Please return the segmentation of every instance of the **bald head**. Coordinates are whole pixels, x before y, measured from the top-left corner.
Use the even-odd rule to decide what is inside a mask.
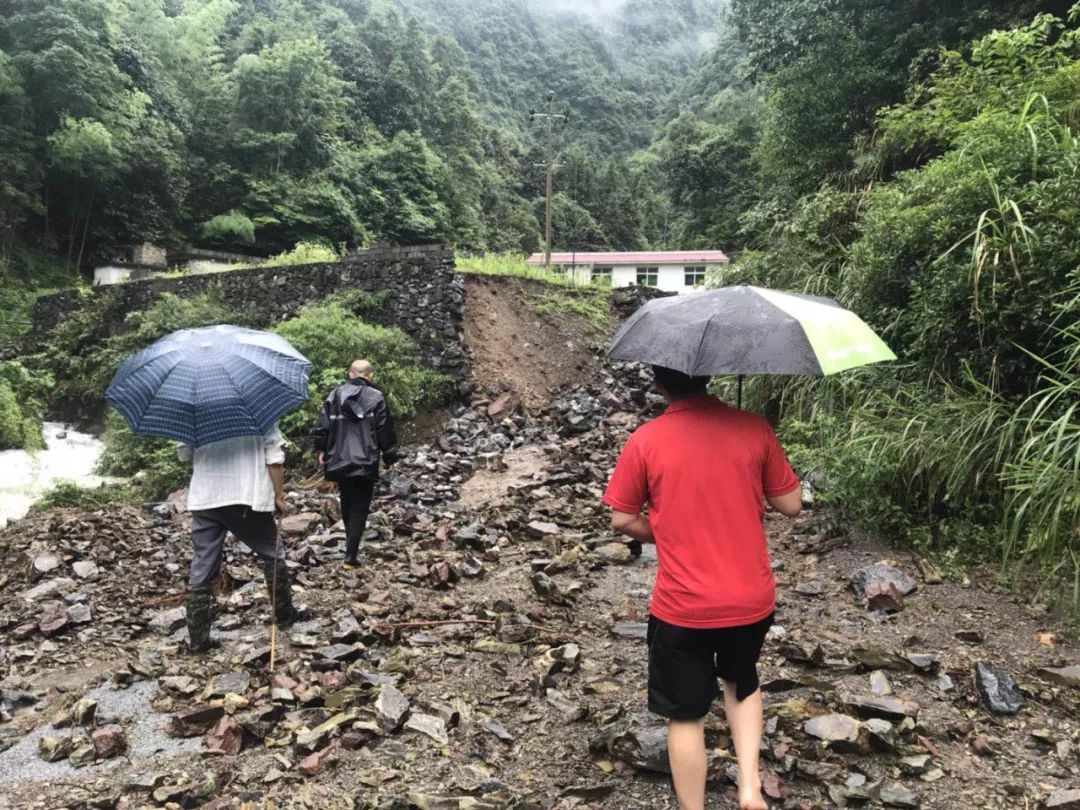
[[[370,381],[374,374],[374,368],[370,362],[362,359],[358,359],[351,364],[348,375],[349,379],[354,379],[360,377]]]

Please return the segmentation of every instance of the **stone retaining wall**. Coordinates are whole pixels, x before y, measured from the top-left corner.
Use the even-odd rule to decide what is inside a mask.
[[[464,309],[464,284],[455,270],[453,252],[441,246],[389,247],[357,252],[336,263],[238,270],[212,274],[136,281],[93,290],[89,295],[119,295],[122,314],[147,309],[165,292],[185,298],[216,290],[227,305],[252,315],[257,322],[267,327],[294,315],[305,304],[341,290],[356,289],[371,293],[383,292],[387,302],[371,319],[379,324],[402,329],[417,341],[423,364],[449,374],[463,382],[467,376],[467,357],[460,340]],[[33,326],[26,345],[33,346],[85,302],[78,291],[66,291],[38,299],[33,316]]]

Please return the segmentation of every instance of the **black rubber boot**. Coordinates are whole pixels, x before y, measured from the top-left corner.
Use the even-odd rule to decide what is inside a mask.
[[[186,605],[186,618],[189,638],[188,647],[188,652],[195,654],[200,654],[205,652],[213,646],[210,640],[210,636],[213,614],[214,599],[210,585],[190,589],[187,594]]]
[[[283,628],[287,628],[302,618],[299,612],[293,606],[291,582],[288,567],[282,559],[277,562],[276,583],[276,588],[274,578],[274,560],[268,560],[263,563],[266,586],[274,605],[274,623]]]

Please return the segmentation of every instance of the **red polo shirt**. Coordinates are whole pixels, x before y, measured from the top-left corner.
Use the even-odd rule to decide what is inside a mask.
[[[663,414],[633,432],[620,457],[602,501],[619,512],[638,514],[648,502],[650,524],[655,538],[659,565],[650,610],[655,617],[679,627],[712,628],[750,624],[766,618],[775,608],[775,588],[763,525],[764,497],[788,494],[800,484],[769,424],[759,416],[727,406],[713,397],[704,395],[672,403]]]

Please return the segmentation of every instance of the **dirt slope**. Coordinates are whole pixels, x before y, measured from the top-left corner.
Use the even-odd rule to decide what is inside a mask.
[[[467,275],[465,317],[463,339],[470,353],[473,378],[481,389],[493,392],[513,390],[527,408],[544,407],[557,390],[591,378],[598,369],[593,349],[606,337],[579,315],[558,307],[557,300],[562,291],[540,283],[516,278]]]

